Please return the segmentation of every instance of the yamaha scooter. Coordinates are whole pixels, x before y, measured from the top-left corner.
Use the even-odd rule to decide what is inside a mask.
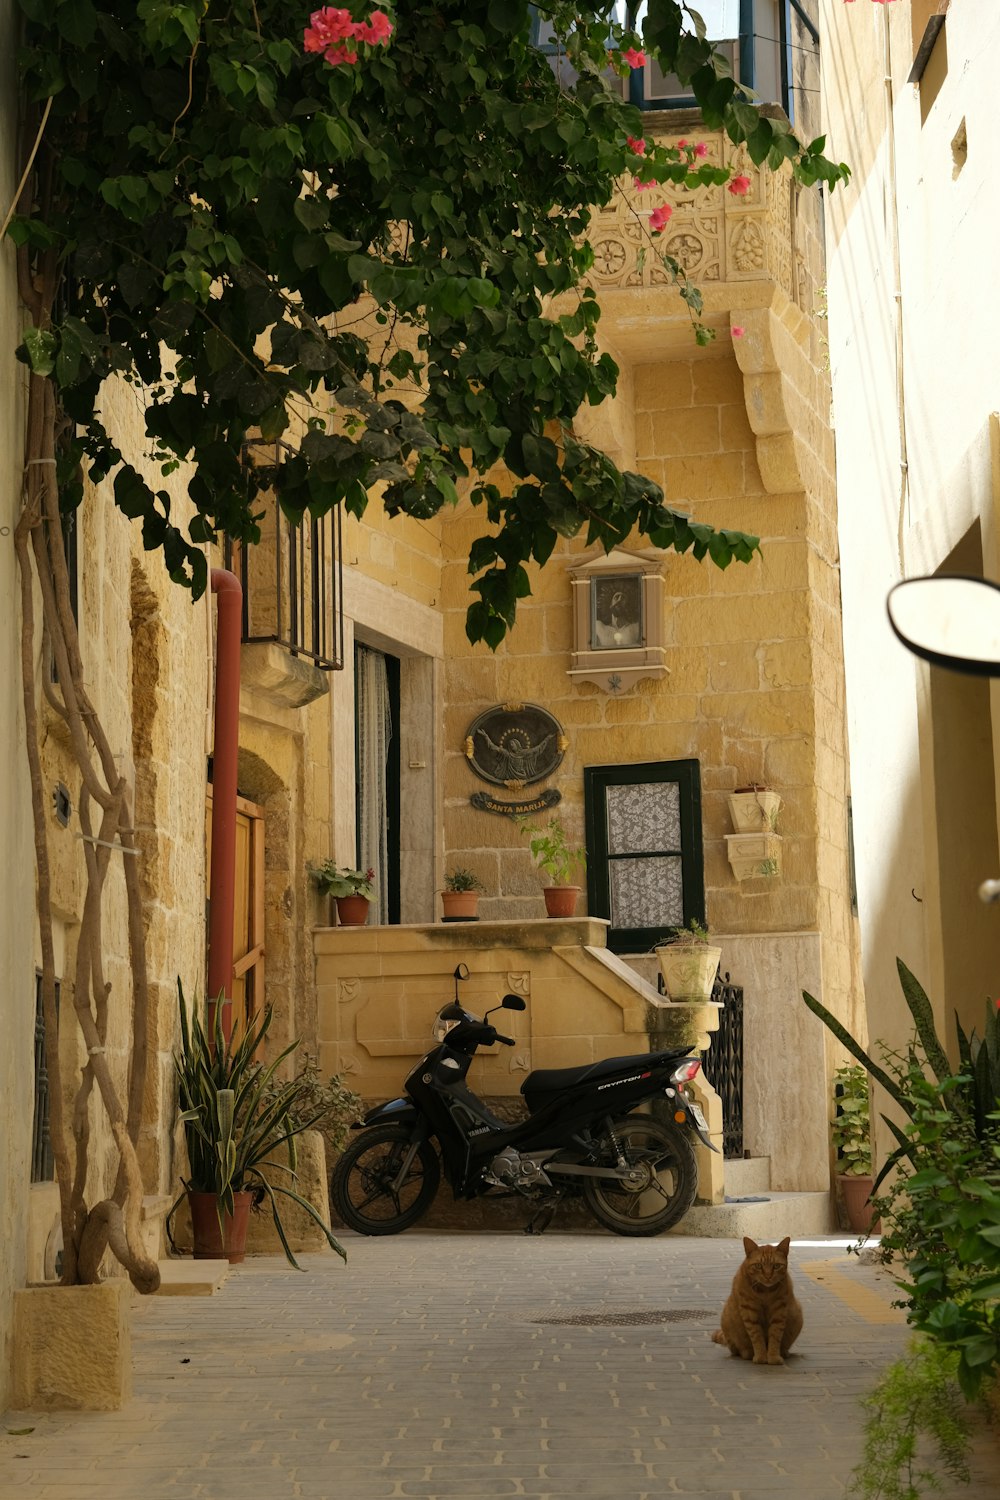
[[[694,1202],[698,1179],[692,1136],[714,1150],[702,1111],[685,1090],[702,1064],[684,1048],[616,1057],[577,1067],[532,1071],[521,1087],[527,1117],[512,1124],[499,1120],[469,1088],[465,1079],[479,1047],[516,1044],[488,1020],[497,1010],[524,1011],[525,999],[509,993],[481,1019],[457,1003],[457,981],[469,972],[463,964],[456,969],[456,1000],[440,1010],[435,1028],[436,1044],[405,1079],[405,1095],[373,1108],[355,1128],[362,1132],[345,1149],[332,1174],[331,1193],[334,1209],[346,1226],[366,1235],[395,1234],[413,1226],[427,1213],[437,1193],[442,1169],[456,1199],[471,1200],[484,1195],[522,1195],[536,1208],[528,1232],[549,1220],[561,1197],[576,1191],[598,1223],[623,1236],[657,1235],[677,1224]]]

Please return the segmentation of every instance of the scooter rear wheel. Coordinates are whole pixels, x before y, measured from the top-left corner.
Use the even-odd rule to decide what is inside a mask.
[[[395,1182],[411,1144],[411,1133],[405,1126],[388,1124],[366,1130],[346,1148],[336,1165],[331,1178],[331,1201],[333,1209],[345,1226],[368,1236],[395,1234],[409,1228],[427,1212],[436,1194],[440,1179],[440,1169],[436,1151],[429,1141],[420,1141],[403,1182],[396,1187]]]
[[[636,1183],[590,1178],[584,1179],[583,1193],[590,1211],[601,1224],[618,1234],[626,1236],[652,1236],[662,1233],[681,1220],[694,1202],[698,1183],[698,1173],[695,1154],[688,1135],[679,1129],[644,1115],[633,1115],[613,1123],[614,1134],[628,1165],[641,1170],[643,1179]],[[617,1158],[613,1143],[605,1137],[602,1154],[611,1165]]]

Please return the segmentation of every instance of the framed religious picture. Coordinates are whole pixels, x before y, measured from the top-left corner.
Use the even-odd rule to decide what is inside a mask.
[[[590,579],[591,605],[591,650],[619,650],[644,646],[643,575],[637,572],[595,577]]]
[[[592,682],[611,694],[627,692],[641,679],[664,677],[668,672],[665,658],[663,553],[656,551],[632,552],[617,548],[606,554],[601,550],[573,561],[570,570],[573,604],[573,645],[568,672],[574,682]]]

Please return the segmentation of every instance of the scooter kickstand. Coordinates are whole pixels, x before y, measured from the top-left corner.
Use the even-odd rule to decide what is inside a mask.
[[[542,1235],[551,1223],[562,1195],[558,1193],[551,1201],[541,1206],[529,1220],[523,1232],[527,1235]]]

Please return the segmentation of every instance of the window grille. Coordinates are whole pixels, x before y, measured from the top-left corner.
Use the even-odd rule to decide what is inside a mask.
[[[34,1048],[34,1102],[31,1163],[31,1183],[45,1182],[54,1180],[54,1164],[50,1133],[50,1096],[45,1054],[45,1025],[42,1001],[42,975],[36,972]],[[57,981],[56,988],[56,1004],[58,1013],[59,985]]]

